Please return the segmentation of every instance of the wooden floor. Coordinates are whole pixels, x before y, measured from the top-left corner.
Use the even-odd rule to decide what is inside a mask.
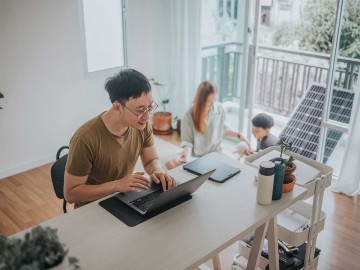
[[[22,173],[0,180],[0,233],[6,236],[10,235],[55,217],[62,215],[62,201],[56,198],[50,178],[50,169],[52,164],[48,164],[38,168]],[[327,189],[325,193],[323,204],[323,209],[326,215],[325,229],[319,234],[317,247],[321,249],[320,261],[318,269],[331,270],[345,270],[360,269],[358,261],[360,253],[360,199],[334,193]],[[232,258],[237,250],[237,245],[235,243],[220,254],[222,269],[231,269]],[[179,145],[179,137],[175,135],[161,136],[161,138]],[[68,211],[73,211],[73,206],[68,206]],[[211,266],[211,261],[206,264]]]

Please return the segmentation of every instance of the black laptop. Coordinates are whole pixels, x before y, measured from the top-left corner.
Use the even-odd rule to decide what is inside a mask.
[[[211,170],[186,182],[179,184],[175,187],[164,192],[163,193],[162,185],[152,183],[150,190],[143,191],[140,193],[129,192],[125,193],[118,193],[115,197],[125,204],[133,209],[139,213],[143,215],[153,211],[154,210],[167,205],[180,198],[184,196],[189,195],[196,191],[214,172],[216,170]]]
[[[184,169],[192,173],[199,175],[203,174],[205,172],[216,169],[215,173],[211,175],[210,180],[222,183],[229,179],[241,171],[239,168],[226,164],[217,160],[210,155],[206,155],[195,160],[184,165],[183,166]]]

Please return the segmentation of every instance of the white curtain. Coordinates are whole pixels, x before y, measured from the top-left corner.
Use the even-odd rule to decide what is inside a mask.
[[[360,124],[359,126],[360,118],[360,81],[358,81],[355,91],[354,103],[352,111],[352,118],[349,133],[348,141],[347,146],[345,152],[345,156],[340,172],[339,181],[332,185],[332,191],[345,194],[349,196],[355,196],[356,194],[360,194],[360,178],[358,168],[360,165]]]
[[[170,9],[171,32],[170,41],[170,79],[171,97],[170,97],[173,116],[177,116],[181,118],[192,103],[197,87],[200,82],[201,49],[200,45],[201,27],[201,0],[171,0]]]

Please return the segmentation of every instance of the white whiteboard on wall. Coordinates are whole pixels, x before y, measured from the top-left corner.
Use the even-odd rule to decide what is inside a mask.
[[[126,65],[125,45],[125,30],[123,18],[123,5],[122,0],[83,0],[83,12],[85,36],[87,63],[87,70],[90,72],[117,67],[121,67]]]

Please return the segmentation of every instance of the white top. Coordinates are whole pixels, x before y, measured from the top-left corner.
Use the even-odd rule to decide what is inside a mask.
[[[225,121],[226,117],[226,111],[220,103],[215,103],[213,107],[210,110],[206,119],[206,123],[207,129],[204,134],[200,133],[195,130],[194,124],[192,116],[193,106],[188,110],[181,122],[181,147],[188,146],[192,148],[192,156],[202,156],[209,153],[222,150],[221,145],[222,139],[224,135],[229,129]]]

